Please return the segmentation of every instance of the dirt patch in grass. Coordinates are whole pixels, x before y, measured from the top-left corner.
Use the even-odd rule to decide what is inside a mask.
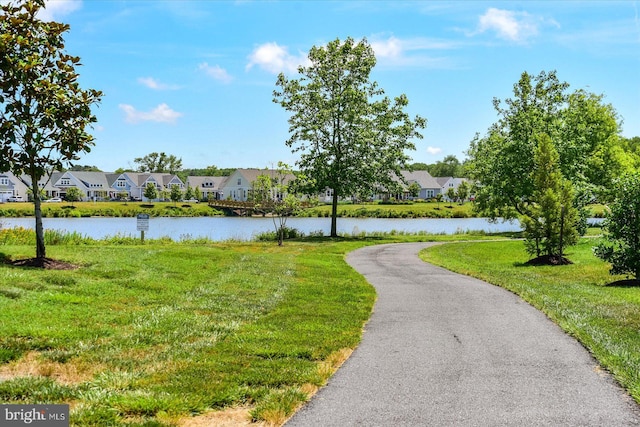
[[[32,258],[20,260],[10,261],[6,261],[11,265],[21,267],[25,267],[40,268],[50,270],[74,270],[79,268],[78,266],[62,261],[44,257],[45,258]]]
[[[207,427],[211,426],[222,427],[249,426],[263,427],[269,425],[263,422],[252,423],[250,413],[251,407],[237,407],[219,411],[210,412],[194,417],[186,418],[177,423],[179,427]]]
[[[525,263],[525,265],[533,266],[554,265],[569,265],[574,263],[567,258],[554,255],[544,255],[530,260]]]
[[[20,377],[32,377],[37,376],[51,378],[63,384],[78,384],[91,379],[96,371],[96,365],[86,366],[70,363],[60,363],[45,359],[41,357],[39,352],[32,351],[26,354],[25,356],[18,360],[0,367],[0,379],[7,380]]]

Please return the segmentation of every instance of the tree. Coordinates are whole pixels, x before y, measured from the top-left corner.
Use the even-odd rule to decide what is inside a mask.
[[[635,172],[618,179],[615,183],[615,197],[610,206],[610,212],[604,222],[603,227],[605,232],[604,241],[598,244],[594,249],[595,255],[607,262],[611,263],[610,274],[624,274],[631,275],[636,279],[640,279],[640,172]]]
[[[182,160],[173,155],[168,155],[163,152],[158,153],[154,152],[144,156],[144,157],[135,158],[134,161],[138,166],[138,172],[159,173],[169,173],[174,174],[182,169]]]
[[[89,152],[94,143],[94,139],[85,129],[97,121],[91,110],[92,105],[100,101],[102,93],[94,89],[82,90],[79,84],[76,67],[80,65],[80,58],[65,53],[63,34],[70,29],[68,25],[55,22],[46,22],[37,18],[38,11],[44,7],[44,0],[28,0],[18,4],[2,2],[0,17],[0,154],[0,171],[10,170],[18,176],[24,173],[30,177],[35,209],[36,257],[41,261],[46,257],[39,185],[42,179],[49,179],[53,170],[61,170],[73,161],[80,159],[80,154]]]
[[[81,171],[98,172],[102,172],[97,166],[85,165],[74,165],[68,170],[75,171]]]
[[[456,189],[452,187],[449,187],[446,192],[446,195],[449,200],[450,204],[449,206],[452,207],[451,203],[452,204],[455,200],[457,195]]]
[[[461,182],[458,187],[457,192],[457,196],[460,201],[461,204],[464,204],[464,201],[469,197],[470,187],[467,181],[461,181]]]
[[[407,167],[407,163],[410,159],[404,151],[416,149],[411,139],[423,137],[418,130],[426,127],[426,120],[417,115],[413,120],[403,111],[408,104],[406,95],[399,95],[392,102],[369,76],[376,62],[373,50],[365,39],[357,43],[350,37],[343,42],[337,39],[321,47],[314,46],[308,54],[310,65],[298,67],[299,79],[290,79],[281,73],[278,77],[274,94],[274,101],[290,112],[289,125],[290,136],[286,143],[293,153],[300,153],[300,158],[296,163],[301,173],[311,178],[307,194],[323,192],[332,189],[331,237],[337,237],[336,221],[338,200],[342,197],[372,193],[377,185],[387,188],[393,188],[392,175],[401,176],[400,170]]]
[[[187,185],[184,196],[186,200],[199,199],[197,192],[197,190],[192,187],[188,184]]]
[[[148,183],[146,186],[143,194],[145,198],[146,198],[150,201],[154,200],[158,198],[158,191],[156,185],[152,183]]]
[[[603,165],[598,167],[599,159],[605,158],[610,146],[615,143],[619,129],[617,114],[611,105],[603,104],[603,97],[579,91],[567,95],[568,83],[558,81],[555,71],[548,73],[542,72],[534,78],[525,72],[513,88],[514,97],[503,101],[494,98],[493,103],[500,119],[491,126],[484,137],[476,136],[471,143],[468,153],[469,159],[467,166],[470,177],[479,184],[476,194],[476,208],[483,214],[495,219],[500,217],[510,219],[526,214],[534,203],[534,154],[541,134],[546,134],[550,138],[559,156],[558,170],[581,192],[606,186],[607,180],[600,177]]]
[[[535,190],[533,196],[535,203],[531,205],[526,214],[520,218],[524,228],[525,246],[529,254],[539,257],[544,255],[549,263],[566,263],[563,257],[564,249],[568,246],[577,243],[578,237],[577,226],[578,212],[573,203],[573,191],[571,182],[563,177],[559,167],[559,156],[548,136],[543,134],[539,138],[539,142],[535,151],[534,164],[535,169],[533,175]]]
[[[415,198],[419,197],[421,189],[420,184],[414,181],[408,187],[408,191],[409,195],[413,198]]]
[[[182,200],[183,196],[182,190],[181,190],[179,185],[175,184],[171,186],[170,195],[170,199],[174,202],[174,206],[178,201]]]
[[[82,194],[81,190],[77,187],[69,187],[66,192],[66,194],[65,199],[73,204],[73,202],[80,201],[82,200]]]
[[[435,177],[458,177],[462,176],[463,170],[462,165],[459,161],[455,155],[448,155],[441,161],[437,161],[434,165],[429,165],[428,170],[431,175]]]

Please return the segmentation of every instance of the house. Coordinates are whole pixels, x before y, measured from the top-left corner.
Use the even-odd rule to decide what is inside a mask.
[[[128,191],[129,197],[135,200],[147,200],[144,195],[144,191],[149,184],[154,185],[158,192],[160,200],[165,197],[161,196],[163,192],[170,192],[172,187],[176,185],[182,190],[184,190],[185,185],[177,175],[160,173],[147,173],[125,172],[116,178],[111,187],[121,192]]]
[[[62,174],[62,172],[54,172],[49,176],[45,176],[41,178],[38,183],[41,193],[45,199],[56,197],[60,197],[60,189],[53,186],[52,182],[57,181]],[[31,176],[24,174],[20,176],[20,180],[30,189],[32,188]]]
[[[220,200],[224,199],[224,194],[223,187],[228,177],[224,176],[189,176],[187,179],[187,186],[193,188],[198,194],[197,198],[206,200],[210,199],[216,200]]]
[[[453,188],[456,192],[462,182],[467,182],[465,183],[470,184],[469,180],[465,178],[442,177],[435,178],[440,186],[440,191],[443,195],[447,201],[452,201],[446,195],[449,188]]]
[[[20,198],[25,201],[28,200],[28,188],[26,184],[12,173],[10,172],[0,173],[0,203],[3,203],[7,201],[11,198]]]
[[[51,184],[53,187],[58,189],[58,193],[57,197],[65,198],[68,188],[75,187],[80,190],[82,201],[92,201],[103,200],[111,197],[113,193],[111,186],[112,181],[110,179],[115,174],[108,174],[103,172],[71,171],[67,171],[61,174],[56,174],[56,180],[52,175]]]
[[[406,185],[399,176],[392,177],[394,181],[401,186],[402,190],[400,193],[393,195],[385,191],[373,198],[375,199],[385,199],[391,196],[399,200],[424,199],[430,199],[434,197],[440,192],[441,188],[436,179],[430,175],[428,171],[410,171],[404,170],[400,172],[406,183]],[[419,186],[418,196],[413,196],[410,191],[410,187],[415,184]]]
[[[278,171],[271,169],[238,169],[230,175],[222,185],[222,193],[225,199],[228,199],[238,201],[245,201],[249,200],[253,189],[253,183],[262,175],[267,175],[272,177],[272,179],[277,179],[279,176]],[[293,174],[287,174],[283,176],[283,183],[286,183],[296,178]],[[283,196],[279,194],[273,194],[274,198]]]

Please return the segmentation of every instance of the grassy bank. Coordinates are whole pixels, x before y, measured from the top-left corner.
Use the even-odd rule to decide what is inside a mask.
[[[640,288],[609,285],[624,276],[611,276],[607,265],[592,254],[593,240],[583,239],[578,246],[569,249],[567,256],[574,265],[548,267],[544,266],[531,267],[524,264],[528,259],[522,242],[459,243],[430,248],[421,254],[424,259],[454,271],[473,276],[505,288],[517,294],[543,312],[570,334],[577,338],[598,360],[602,366],[609,370],[636,400],[640,403]]]
[[[61,203],[42,203],[42,211],[43,217],[75,217],[79,218],[100,216],[109,217],[134,217],[140,214],[148,214],[153,217],[175,217],[184,216],[189,217],[222,215],[222,212],[212,208],[205,203],[184,203],[162,202],[147,203],[139,202],[76,202],[72,203],[63,202]],[[24,203],[6,203],[0,204],[0,217],[23,217],[34,216],[34,203],[26,202]]]

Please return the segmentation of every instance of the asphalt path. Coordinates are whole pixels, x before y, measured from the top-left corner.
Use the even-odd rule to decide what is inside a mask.
[[[366,246],[347,255],[347,262],[376,288],[378,295],[373,314],[366,326],[361,344],[324,387],[287,423],[285,427],[306,426],[626,426],[640,425],[640,408],[597,363],[583,347],[540,312],[510,292],[478,280],[453,273],[421,261],[416,254],[429,243]]]

